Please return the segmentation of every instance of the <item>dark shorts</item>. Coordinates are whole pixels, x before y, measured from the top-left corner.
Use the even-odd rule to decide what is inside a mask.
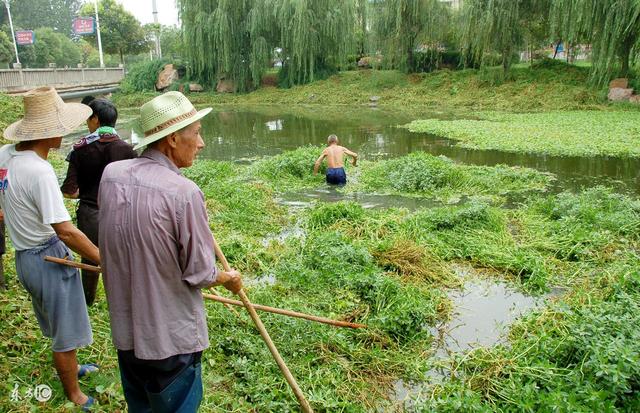
[[[77,269],[50,262],[44,261],[44,256],[51,256],[64,259],[70,255],[68,248],[56,237],[52,237],[47,243],[33,249],[17,251],[15,259],[18,278],[31,297],[33,309],[43,335],[52,338],[52,351],[57,352],[64,352],[87,346],[92,343],[92,334],[80,276]]]
[[[129,412],[134,413],[150,412],[157,413],[193,413],[197,412],[203,396],[201,373],[201,352],[173,356],[162,360],[145,360],[136,358],[133,350],[125,351],[118,350],[118,359],[123,388]]]
[[[345,185],[347,182],[346,173],[343,167],[338,168],[328,168],[326,172],[326,181],[328,184],[339,185]]]

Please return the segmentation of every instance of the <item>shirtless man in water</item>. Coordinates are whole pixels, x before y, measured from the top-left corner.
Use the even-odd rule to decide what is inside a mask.
[[[317,174],[320,166],[325,157],[327,158],[328,168],[326,172],[326,181],[328,184],[339,185],[346,185],[346,174],[344,168],[344,154],[348,155],[352,157],[352,165],[356,166],[358,155],[355,153],[344,147],[339,145],[339,141],[336,135],[333,134],[328,137],[328,147],[324,149],[321,155],[316,161],[314,165],[314,174]]]

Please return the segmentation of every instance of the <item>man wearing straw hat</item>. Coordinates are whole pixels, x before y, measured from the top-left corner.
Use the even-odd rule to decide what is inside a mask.
[[[196,412],[202,399],[201,354],[209,345],[207,324],[201,289],[220,284],[231,291],[238,292],[242,287],[240,275],[236,270],[224,271],[216,270],[213,237],[210,231],[203,194],[195,183],[182,176],[180,168],[191,166],[197,154],[205,145],[200,135],[200,119],[210,112],[211,108],[197,111],[186,97],[178,92],[168,92],[143,105],[139,121],[145,136],[137,147],[148,146],[139,158],[111,163],[105,168],[99,188],[99,244],[101,248],[103,277],[110,314],[113,342],[118,351],[118,358],[125,397],[130,412]]]
[[[100,263],[100,256],[97,247],[80,231],[72,224],[70,216],[64,205],[55,172],[47,160],[50,149],[59,148],[63,137],[85,122],[92,110],[84,104],[64,103],[53,88],[40,88],[28,92],[24,97],[24,118],[8,127],[4,132],[4,137],[19,143],[0,147],[0,206],[4,212],[5,221],[10,238],[16,250],[15,261],[18,278],[31,297],[33,308],[43,335],[51,338],[54,364],[68,399],[87,410],[95,401],[79,389],[78,377],[86,373],[91,365],[77,366],[76,349],[92,344],[92,334],[79,273],[75,269],[44,261],[44,255],[67,259],[70,255],[69,248],[89,260]]]

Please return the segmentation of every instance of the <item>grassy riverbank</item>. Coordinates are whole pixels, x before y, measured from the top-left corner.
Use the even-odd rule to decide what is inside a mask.
[[[238,95],[209,93],[191,94],[190,98],[197,104],[234,106],[251,105],[275,105],[287,108],[285,112],[295,112],[297,106],[317,107],[325,113],[346,105],[353,107],[370,105],[374,96],[378,106],[390,110],[396,110],[415,120],[405,126],[411,131],[431,134],[459,141],[462,146],[476,149],[545,154],[559,156],[601,156],[640,157],[640,134],[636,126],[640,120],[640,106],[628,104],[611,104],[606,101],[606,92],[587,87],[588,69],[559,63],[544,62],[534,67],[522,66],[515,68],[504,79],[500,68],[454,71],[442,70],[431,73],[407,75],[398,72],[366,70],[340,73],[327,79],[288,89],[266,87],[251,93]],[[114,95],[115,102],[122,107],[137,107],[154,97],[155,92],[127,95]],[[336,120],[345,115],[337,113]]]
[[[399,72],[370,70],[342,72],[327,79],[288,89],[265,87],[251,93],[238,95],[210,93],[191,94],[190,99],[199,104],[241,104],[318,105],[369,105],[371,96],[378,96],[378,106],[403,108],[412,107],[428,107],[446,111],[466,110],[533,111],[590,109],[601,109],[607,107],[604,93],[587,87],[588,69],[556,63],[529,67],[513,68],[505,80],[500,68],[455,71],[443,70],[431,73],[407,75]],[[120,107],[138,107],[153,97],[156,93],[140,93],[131,95],[115,94],[114,99]]]
[[[258,303],[367,324],[368,330],[350,331],[264,313],[262,317],[282,355],[316,411],[403,411],[402,405],[394,399],[394,383],[400,379],[422,389],[413,400],[418,411],[636,411],[640,406],[640,343],[637,326],[640,315],[640,200],[600,187],[573,193],[549,193],[555,177],[531,169],[503,166],[485,167],[460,164],[419,152],[393,159],[364,161],[350,170],[348,187],[331,193],[335,202],[282,203],[287,194],[327,192],[322,176],[313,176],[310,170],[319,148],[305,147],[243,165],[231,162],[199,161],[184,173],[204,190],[211,227],[232,265],[243,271],[249,296]],[[283,105],[368,105],[370,95],[380,96],[379,104],[417,114],[438,110],[472,114],[476,121],[431,122],[474,132],[466,144],[498,145],[501,138],[516,151],[574,154],[610,153],[635,157],[633,142],[637,112],[604,104],[599,93],[584,87],[584,69],[553,67],[517,68],[509,81],[502,81],[491,72],[464,71],[408,76],[393,72],[346,72],[324,81],[288,90],[265,89],[246,95],[190,95],[199,104],[233,104],[273,103]],[[220,304],[207,302],[211,346],[203,356],[204,411],[223,412],[270,411],[297,412],[297,403],[248,316],[242,312],[239,320]],[[68,410],[51,362],[48,341],[41,336],[27,295],[16,280],[12,251],[3,256],[10,290],[0,293],[0,353],[0,374],[6,378],[0,386],[0,411],[16,412]],[[526,317],[511,329],[508,342],[489,349],[479,349],[455,356],[452,361],[436,360],[433,330],[455,311],[447,295],[466,281],[455,269],[464,266],[474,276],[505,283],[535,296],[555,291],[553,302]],[[82,388],[99,399],[99,412],[123,411],[125,407],[110,330],[103,290],[90,312],[95,344],[79,352],[80,361],[100,363],[101,372],[82,381]],[[369,209],[356,202],[359,194],[416,201],[411,209],[388,205]],[[11,401],[14,388],[22,398],[39,383],[53,387],[53,399],[41,404],[32,399]],[[0,116],[6,126],[20,114],[19,99],[2,97],[6,109]],[[115,96],[119,106],[137,107],[154,95]],[[452,378],[430,383],[434,366],[445,363]],[[50,159],[60,177],[67,165],[58,153]],[[540,114],[512,114],[495,112],[536,111]],[[323,109],[341,112],[340,106]],[[243,126],[231,123],[228,130]]]
[[[400,411],[392,396],[393,381],[423,382],[434,365],[431,329],[453,311],[446,291],[463,283],[452,267],[461,263],[495,280],[505,280],[517,288],[538,293],[554,288],[566,291],[557,304],[529,317],[511,332],[511,346],[476,351],[453,367],[466,374],[416,402],[426,411],[435,406],[448,410],[491,411],[498,407],[513,410],[528,409],[533,379],[542,377],[542,385],[558,390],[535,402],[538,410],[550,409],[564,390],[587,397],[571,399],[570,407],[596,406],[585,401],[594,393],[604,405],[630,411],[637,375],[638,340],[614,341],[620,334],[637,335],[632,328],[638,316],[637,305],[632,305],[639,261],[640,203],[601,187],[578,194],[545,194],[548,176],[527,169],[499,167],[473,171],[421,153],[392,160],[363,164],[355,187],[344,190],[427,198],[445,194],[462,194],[471,199],[465,203],[413,210],[394,208],[367,209],[354,202],[318,203],[302,207],[287,207],[275,202],[288,187],[312,189],[325,188],[321,178],[300,171],[300,164],[313,154],[313,149],[301,149],[248,165],[200,160],[185,173],[204,190],[212,228],[232,264],[244,272],[250,297],[256,302],[370,325],[368,330],[352,331],[266,314],[262,317],[279,349],[314,408],[319,411]],[[296,411],[296,401],[246,314],[240,320],[219,304],[207,303],[211,345],[203,357],[204,411]],[[64,401],[50,361],[47,340],[41,337],[27,297],[15,279],[11,252],[4,257],[11,289],[0,296],[0,315],[4,321],[0,336],[2,391],[8,396],[16,385],[22,391],[44,383],[52,385],[55,398],[46,403],[0,401],[2,411],[60,411]],[[101,412],[125,408],[112,344],[103,292],[90,312],[96,342],[80,353],[81,360],[100,363],[102,371],[81,385],[99,399]],[[495,179],[509,179],[512,191],[528,190],[533,196],[515,209],[501,209],[505,187],[483,185],[482,173]],[[566,374],[577,369],[575,360],[590,368],[586,379],[568,381]],[[581,328],[597,330],[597,342],[584,335],[573,334]],[[469,173],[465,186],[456,182]],[[59,175],[65,163],[55,161]],[[545,349],[559,347],[555,354]],[[381,167],[388,175],[378,175]]]

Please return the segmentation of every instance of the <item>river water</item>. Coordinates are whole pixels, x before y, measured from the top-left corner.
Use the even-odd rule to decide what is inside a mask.
[[[428,134],[416,134],[397,127],[416,119],[472,117],[472,114],[396,111],[372,108],[253,106],[249,107],[215,108],[211,114],[203,119],[202,133],[206,146],[199,155],[201,159],[224,160],[249,163],[258,158],[277,154],[306,145],[324,145],[329,134],[337,134],[343,145],[359,153],[362,159],[372,160],[398,157],[417,151],[446,156],[460,163],[491,166],[499,164],[528,167],[557,175],[554,191],[573,190],[602,184],[616,188],[619,192],[640,195],[640,159],[625,159],[609,157],[565,157],[468,149],[460,146],[454,141]],[[470,276],[464,268],[457,268],[466,285],[461,289],[448,292],[454,308],[451,320],[434,330],[434,359],[444,361],[452,354],[466,351],[477,346],[490,346],[503,342],[508,327],[518,316],[544,305],[544,299],[526,296],[505,284]],[[402,206],[412,210],[438,205],[434,200],[370,194],[347,194],[327,188],[318,188],[297,193],[280,195],[279,202],[292,208],[304,208],[314,201],[333,202],[345,199],[355,200],[367,207]],[[406,383],[399,379],[388,397],[402,408],[411,406],[411,398],[428,389],[429,382],[438,381],[447,375],[445,362],[443,370],[436,370],[422,383]],[[130,116],[117,126],[122,138],[135,140],[140,134]],[[288,230],[264,242],[282,242],[282,238],[301,235]],[[277,282],[275,275],[267,274],[255,284],[271,284]]]
[[[432,112],[400,112],[377,108],[340,108],[252,106],[254,107],[214,108],[213,112],[203,119],[203,137],[207,145],[199,156],[204,159],[250,162],[260,157],[273,155],[305,145],[323,145],[329,133],[338,135],[343,145],[359,153],[362,159],[373,160],[400,156],[417,151],[424,151],[436,155],[443,155],[461,163],[492,166],[498,164],[528,167],[554,174],[558,177],[556,190],[566,189],[571,190],[602,184],[615,187],[621,192],[640,193],[640,159],[626,159],[610,157],[565,157],[469,149],[461,147],[454,141],[428,134],[418,134],[396,127],[420,118],[442,118],[471,117],[472,115]],[[126,121],[117,126],[123,138],[130,139],[133,123]]]

